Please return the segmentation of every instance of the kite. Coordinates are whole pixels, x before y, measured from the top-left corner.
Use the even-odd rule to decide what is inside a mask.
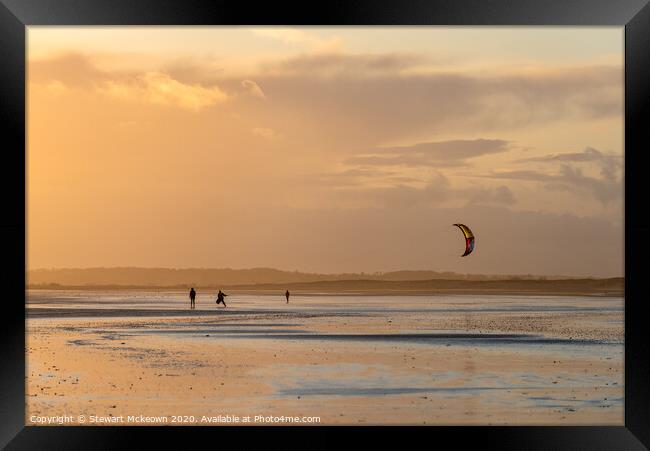
[[[473,251],[474,247],[475,239],[474,235],[470,229],[466,225],[462,224],[452,224],[455,226],[459,227],[463,234],[465,238],[466,244],[466,248],[464,253],[462,257],[469,255]]]

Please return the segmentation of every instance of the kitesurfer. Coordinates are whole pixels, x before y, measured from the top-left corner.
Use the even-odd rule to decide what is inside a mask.
[[[227,307],[226,303],[225,302],[224,297],[228,295],[219,290],[216,302],[216,304],[219,304],[221,303],[225,306],[223,307]]]

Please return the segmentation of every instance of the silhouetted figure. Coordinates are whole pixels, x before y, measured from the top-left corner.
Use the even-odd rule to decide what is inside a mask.
[[[288,289],[285,294],[286,299],[286,303],[289,303],[289,299],[290,293]]]
[[[193,309],[195,308],[195,304],[196,292],[193,287],[192,287],[189,293],[189,297],[191,302],[191,309]]]
[[[227,307],[227,306],[225,302],[224,297],[228,295],[219,290],[216,302],[217,305],[221,303],[225,306],[223,307]]]

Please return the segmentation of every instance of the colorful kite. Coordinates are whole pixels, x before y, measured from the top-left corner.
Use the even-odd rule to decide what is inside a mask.
[[[463,234],[465,238],[466,244],[466,248],[465,252],[462,257],[469,255],[473,251],[474,247],[475,239],[474,235],[470,229],[466,225],[462,224],[452,224],[455,226],[459,227]]]

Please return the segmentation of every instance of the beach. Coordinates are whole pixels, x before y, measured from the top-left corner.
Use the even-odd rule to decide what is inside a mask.
[[[186,291],[148,291],[30,290],[27,294],[26,424],[142,425],[237,424],[410,425],[622,425],[624,417],[624,301],[622,296],[495,294],[446,294],[426,295],[302,293],[292,295],[287,305],[283,294],[229,293],[226,308],[215,305],[215,294],[199,291],[196,310],[190,310]]]

